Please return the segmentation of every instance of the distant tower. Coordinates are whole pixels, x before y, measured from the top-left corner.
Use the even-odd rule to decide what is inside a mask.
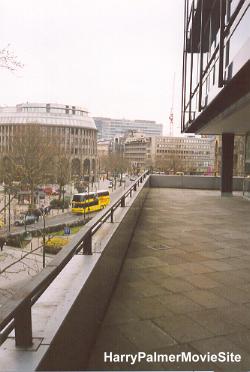
[[[173,111],[174,103],[174,97],[175,81],[175,73],[174,75],[173,81],[172,96],[172,102],[170,111],[169,120],[169,125],[170,131],[169,129],[170,135],[172,138],[173,136],[174,119]]]
[[[169,124],[170,132],[170,136],[173,137],[173,123],[174,125],[173,120],[173,107],[171,107],[169,118]]]

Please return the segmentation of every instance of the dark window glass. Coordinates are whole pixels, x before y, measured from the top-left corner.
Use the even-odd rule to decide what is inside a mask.
[[[82,195],[74,195],[73,197],[73,201],[77,202],[81,202],[84,201],[84,196]]]
[[[104,191],[102,192],[98,192],[98,196],[109,196],[109,191]]]

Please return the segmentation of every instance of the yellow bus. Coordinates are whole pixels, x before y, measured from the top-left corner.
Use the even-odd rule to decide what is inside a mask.
[[[98,190],[97,192],[97,196],[99,200],[101,206],[104,207],[110,203],[110,192],[107,190]]]
[[[74,195],[72,201],[72,213],[78,214],[82,214],[87,213],[98,211],[104,208],[104,207],[110,203],[110,194],[108,190],[100,190],[96,192],[84,193],[79,193]]]

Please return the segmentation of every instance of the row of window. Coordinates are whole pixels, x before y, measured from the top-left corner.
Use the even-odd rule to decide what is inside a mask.
[[[42,113],[46,112],[46,113],[65,114],[69,114],[82,116],[86,115],[86,112],[76,109],[76,107],[75,106],[69,107],[71,106],[65,106],[65,108],[60,108],[50,107],[49,103],[46,107],[25,107],[17,106],[17,112],[26,112],[38,113],[36,112]]]
[[[213,152],[207,151],[189,150],[191,151],[185,150],[180,150],[172,149],[168,150],[164,149],[165,150],[159,150],[157,149],[156,153],[176,153],[193,154],[198,154],[203,155],[201,154],[208,155],[213,154]]]
[[[96,139],[96,131],[94,130],[85,129],[81,128],[74,128],[54,127],[48,127],[44,128],[47,133],[49,132],[54,135],[60,135],[65,136],[65,134],[70,134],[74,136],[82,136],[89,137],[95,139]],[[17,132],[22,132],[23,128],[22,126],[16,125],[5,125],[1,126],[0,127],[0,134],[13,134]]]

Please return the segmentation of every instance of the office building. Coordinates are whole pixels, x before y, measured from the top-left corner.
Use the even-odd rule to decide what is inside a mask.
[[[152,163],[155,168],[162,170],[168,173],[175,173],[179,171],[183,172],[186,174],[199,174],[212,175],[214,171],[215,147],[215,141],[213,137],[201,138],[195,136],[177,137],[169,137],[161,136],[161,137],[152,137],[152,147],[151,151],[152,155]]]
[[[88,112],[84,108],[73,106],[58,104],[27,103],[23,104],[19,104],[13,107],[0,107],[0,157],[8,154],[13,135],[22,125],[39,124],[45,128],[51,141],[59,144],[65,155],[70,160],[71,168],[71,176],[79,177],[85,174],[96,174],[97,150],[97,130],[93,119],[88,116]]]
[[[116,136],[122,135],[129,131],[139,131],[143,133],[147,136],[162,135],[163,125],[159,124],[154,121],[142,120],[115,119],[100,117],[93,117],[98,131],[98,139],[112,139]]]
[[[145,136],[143,133],[130,131],[126,135],[114,138],[110,145],[110,151],[122,154],[124,158],[128,160],[131,168],[137,170],[154,168],[161,170],[167,173],[175,173],[181,171],[187,174],[208,174],[212,175],[214,172],[215,148],[215,139],[212,135],[205,138],[194,136],[173,137],[169,136]]]
[[[185,0],[184,33],[182,116],[182,131],[192,133],[222,135],[221,172],[221,193],[229,196],[232,192],[232,185],[234,149],[234,137],[237,135],[245,137],[246,147],[245,172],[250,173],[249,149],[250,143],[249,137],[250,127],[250,63],[249,59],[250,53],[250,3],[246,0],[217,0],[213,1],[201,0]]]

